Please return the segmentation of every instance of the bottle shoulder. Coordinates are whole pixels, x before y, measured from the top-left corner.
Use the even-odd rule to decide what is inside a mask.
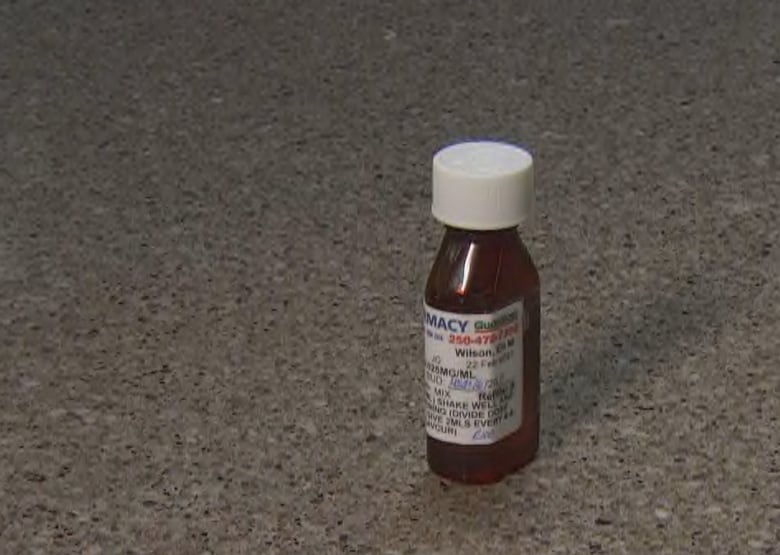
[[[465,313],[484,313],[497,310],[520,299],[539,299],[539,274],[528,251],[514,230],[482,233],[454,232],[447,231],[436,256],[426,284],[425,300],[428,305],[443,310]]]

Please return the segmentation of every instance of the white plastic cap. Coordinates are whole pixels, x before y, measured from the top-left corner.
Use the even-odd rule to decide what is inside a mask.
[[[489,230],[513,227],[533,223],[535,202],[533,172],[533,159],[527,151],[515,146],[497,142],[481,141],[456,144],[440,150],[433,158],[433,190],[432,213],[435,218],[446,225],[464,229]]]

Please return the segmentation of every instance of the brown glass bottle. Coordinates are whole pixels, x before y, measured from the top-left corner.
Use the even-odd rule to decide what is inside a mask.
[[[447,227],[425,288],[425,366],[427,457],[430,468],[441,476],[461,482],[479,484],[495,482],[531,461],[537,452],[539,440],[540,289],[538,273],[517,231],[531,225],[535,207],[533,157],[522,148],[504,143],[480,141],[451,145],[439,151],[433,158],[432,215]]]
[[[460,229],[448,226],[428,279],[425,291],[425,303],[430,307],[450,312],[473,315],[492,313],[519,300],[523,300],[522,361],[522,382],[521,425],[516,431],[494,443],[486,445],[461,445],[427,437],[427,457],[430,468],[439,475],[459,482],[481,484],[496,482],[531,461],[537,452],[539,434],[540,290],[538,273],[526,248],[514,227],[505,229],[484,231]]]

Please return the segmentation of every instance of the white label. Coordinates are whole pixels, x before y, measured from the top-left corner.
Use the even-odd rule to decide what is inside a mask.
[[[523,355],[522,335],[523,329],[523,303],[518,301],[494,313],[482,314],[464,314],[441,311],[425,305],[425,335],[426,429],[429,436],[446,442],[467,445],[490,444],[498,441],[519,429],[522,419]]]

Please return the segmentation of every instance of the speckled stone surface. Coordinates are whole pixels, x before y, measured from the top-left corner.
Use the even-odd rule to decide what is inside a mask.
[[[780,4],[774,0],[687,2],[299,2],[277,2],[4,2],[0,8],[0,548],[2,554],[309,554],[678,553],[780,554]],[[436,148],[463,137],[495,137],[528,145],[537,159],[539,227],[527,238],[543,279],[543,430],[539,460],[495,487],[469,488],[441,483],[425,467],[422,416],[421,292],[441,231],[429,215],[429,163]]]

